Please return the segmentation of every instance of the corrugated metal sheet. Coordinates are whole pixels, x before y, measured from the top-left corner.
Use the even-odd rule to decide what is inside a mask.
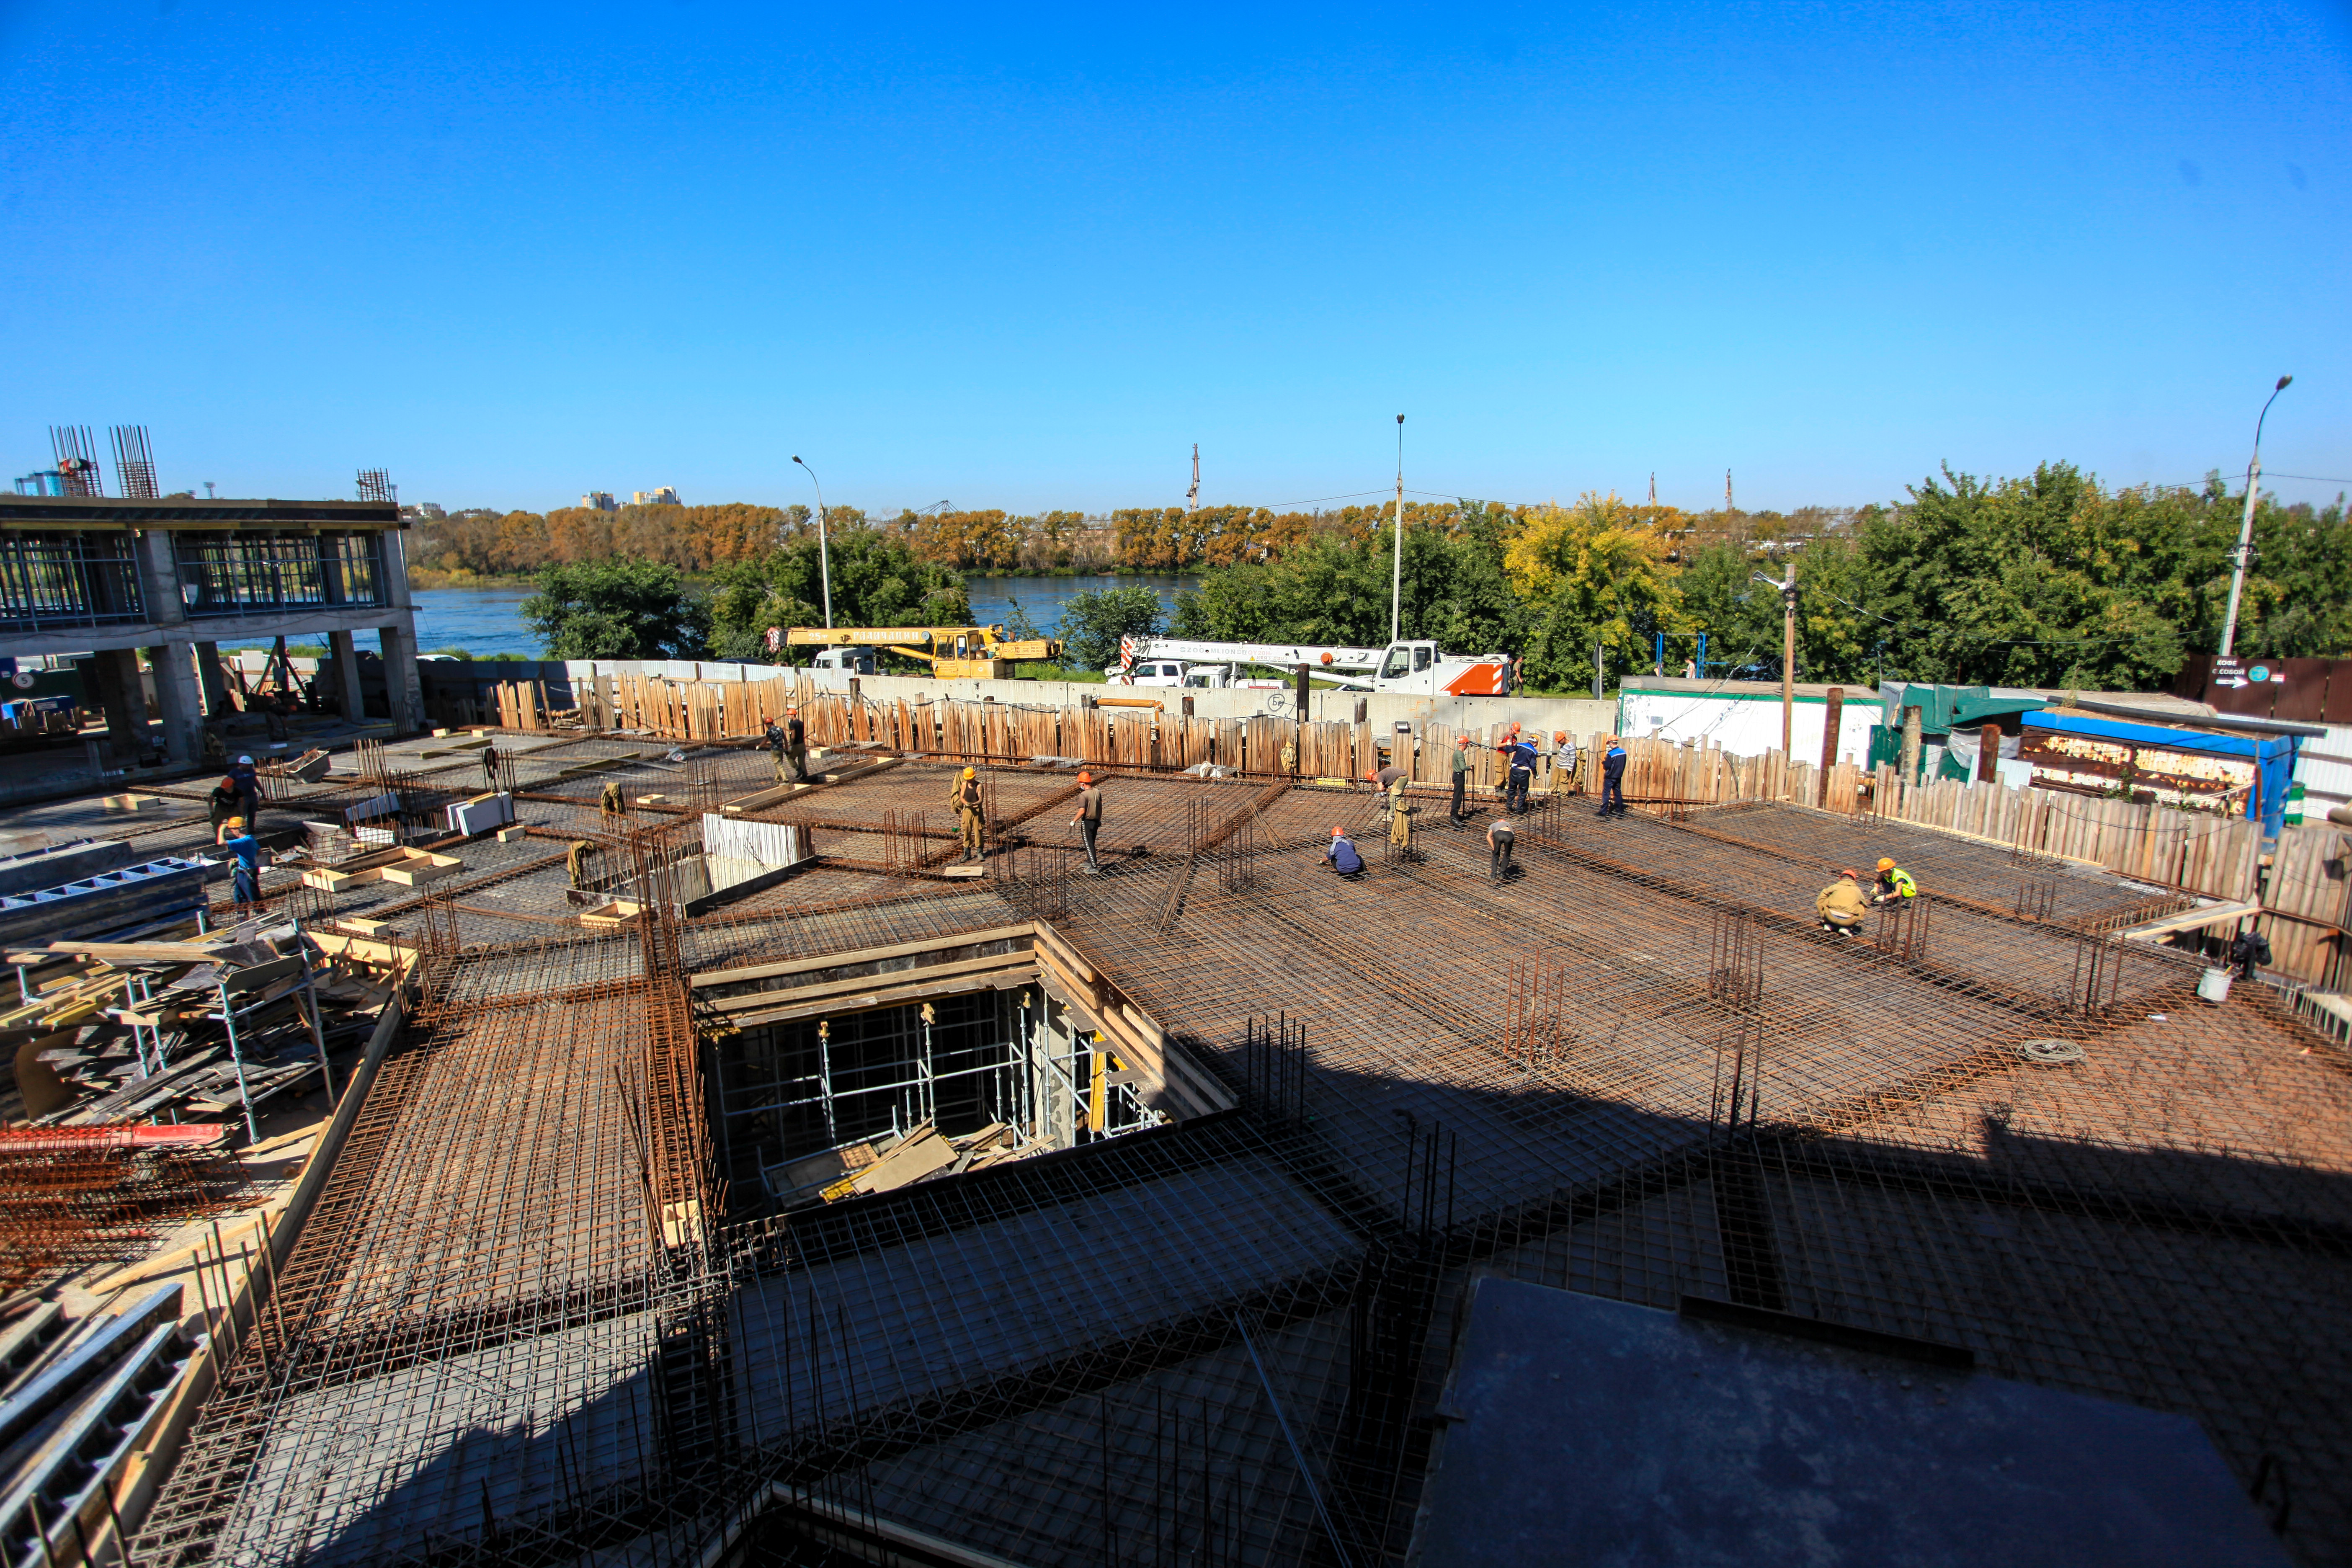
[[[2326,739],[2306,739],[2300,749],[2293,779],[2303,785],[2307,798],[2324,800],[2328,806],[2352,801],[2352,724],[2328,725]]]

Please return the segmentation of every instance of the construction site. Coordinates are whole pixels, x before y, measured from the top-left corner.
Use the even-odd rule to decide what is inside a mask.
[[[206,962],[233,1030],[238,970],[301,957],[358,1012],[287,1038],[321,1121],[254,1255],[194,1268],[148,1403],[59,1472],[26,1468],[48,1427],[9,1428],[5,1563],[1149,1564],[1153,1568],[1604,1561],[2352,1562],[2352,1053],[2284,990],[2249,981],[2211,1000],[2204,959],[2163,939],[2224,918],[2199,891],[1864,809],[1831,811],[1769,769],[1748,798],[1697,800],[1644,751],[1625,816],[1597,815],[1586,775],[1543,777],[1498,869],[1486,773],[1457,825],[1441,784],[1402,784],[1403,829],[1364,774],[1391,739],[1333,725],[1319,765],[1086,760],[1102,819],[1090,865],[1070,742],[982,721],[877,729],[849,698],[811,721],[807,776],[745,740],[482,728],[342,752],[319,777],[267,780],[276,847],[251,909],[208,891],[204,930],[12,952],[26,1006],[57,992],[42,963],[121,988],[142,1084],[164,1055],[136,967]],[[1901,1498],[1723,1536],[1715,1492],[1838,1493],[1829,1436],[1712,1477],[1667,1420],[1676,1394],[1776,1355],[1837,1384],[1843,1444],[1927,1457]],[[1506,1411],[1492,1366],[1537,1366],[1579,1312],[1685,1338],[1689,1373],[1630,1396],[1648,1435],[1616,1450]],[[15,1249],[19,1302],[41,1301],[165,1235],[258,1205],[229,1155],[184,1173],[163,1217]],[[1822,884],[1887,856],[1920,887],[1842,937],[1815,917]],[[104,1123],[87,1100],[25,1119],[16,1194],[58,1180],[56,1140]],[[208,825],[170,807],[121,824],[143,860],[203,855]],[[1530,1376],[1553,1403],[1591,1397],[1624,1352]],[[1998,1394],[2017,1423],[1984,1450],[1945,1425]],[[1903,1532],[1940,1507],[1970,1544],[1906,1556]],[[967,858],[951,800],[971,768],[983,852]],[[1612,1501],[1517,1485],[1512,1465],[1539,1463]],[[262,1142],[250,1093],[225,1100],[233,1145]],[[1326,862],[1335,828],[1363,847],[1360,877]],[[146,1180],[120,1161],[76,1190]]]

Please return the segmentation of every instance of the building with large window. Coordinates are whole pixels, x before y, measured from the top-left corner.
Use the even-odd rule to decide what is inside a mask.
[[[184,497],[159,500],[0,494],[0,646],[16,655],[94,654],[94,682],[119,761],[143,750],[147,731],[138,654],[146,649],[169,759],[187,764],[201,759],[203,720],[227,706],[218,647],[275,645],[279,639],[326,645],[331,692],[353,718],[365,713],[357,637],[373,633],[382,653],[385,714],[402,732],[415,728],[422,713],[414,621],[403,550],[401,509],[390,502],[199,500]]]

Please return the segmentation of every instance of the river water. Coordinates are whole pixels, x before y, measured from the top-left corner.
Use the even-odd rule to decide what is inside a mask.
[[[538,639],[521,616],[520,606],[532,589],[501,588],[421,590],[414,594],[419,650],[424,653],[463,651],[479,659],[501,655],[528,658],[541,657]],[[1015,603],[1046,636],[1058,633],[1065,607],[1074,594],[1116,587],[1150,586],[1172,616],[1175,594],[1197,586],[1198,577],[1175,574],[1066,577],[969,577],[966,582],[976,625],[1008,623]]]

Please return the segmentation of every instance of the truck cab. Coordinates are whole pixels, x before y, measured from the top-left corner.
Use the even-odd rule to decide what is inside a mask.
[[[1106,667],[1105,675],[1109,683],[1150,687],[1175,687],[1186,684],[1186,665],[1181,660],[1160,658],[1137,659],[1130,672],[1123,675],[1118,666]]]
[[[821,647],[812,661],[812,668],[845,670],[852,673],[868,676],[877,674],[877,654],[874,648],[855,647]]]

